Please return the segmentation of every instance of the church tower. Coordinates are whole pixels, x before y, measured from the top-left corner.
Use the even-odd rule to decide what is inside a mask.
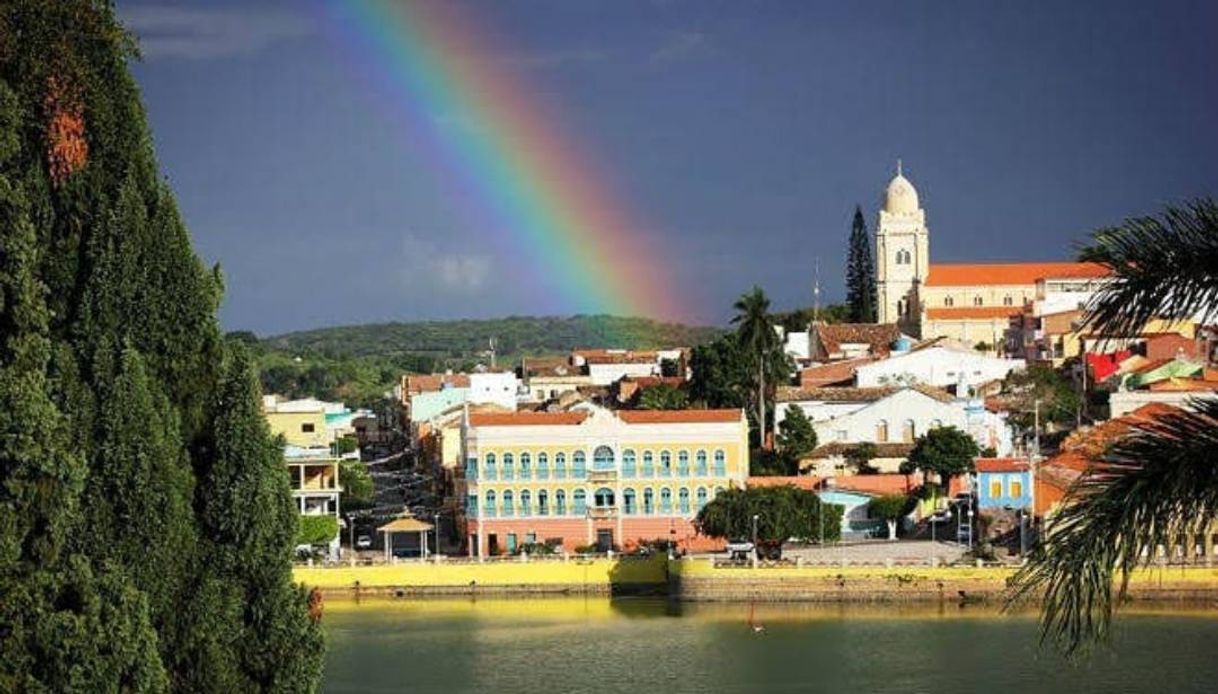
[[[904,177],[898,159],[896,176],[888,184],[876,227],[876,273],[878,304],[878,323],[898,323],[904,331],[919,335],[921,309],[917,300],[917,287],[926,279],[929,269],[929,241],[924,212],[920,207],[917,192],[909,180]]]

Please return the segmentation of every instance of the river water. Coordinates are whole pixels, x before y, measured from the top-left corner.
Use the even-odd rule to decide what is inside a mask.
[[[1035,614],[1000,615],[990,608],[970,606],[679,605],[644,599],[567,598],[529,599],[328,601],[325,616],[329,645],[323,692],[474,692],[485,694],[560,692],[741,692],[923,692],[941,694],[956,692],[1218,692],[1218,609],[1130,609],[1120,619],[1114,644],[1077,662],[1067,662],[1052,652],[1038,649]]]

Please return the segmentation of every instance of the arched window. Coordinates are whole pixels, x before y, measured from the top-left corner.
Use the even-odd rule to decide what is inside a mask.
[[[524,516],[528,516],[532,515],[531,502],[531,493],[527,490],[523,490],[520,492],[519,503],[519,515]]]
[[[1013,306],[1013,299],[1010,295],[1006,295],[1003,299],[1003,306]]]
[[[555,516],[564,516],[567,514],[566,501],[566,495],[565,491],[560,489],[555,492]]]
[[[599,446],[594,450],[593,461],[593,469],[599,471],[606,471],[613,470],[615,466],[614,453],[610,447],[606,446]]]
[[[546,453],[542,452],[537,455],[536,475],[538,480],[547,480],[549,477],[549,470],[548,457]]]
[[[695,476],[700,477],[706,477],[708,473],[708,458],[705,450],[699,450],[696,454]]]
[[[645,478],[654,477],[655,473],[653,455],[652,451],[645,451],[643,455],[642,472],[641,476]]]
[[[663,514],[671,514],[672,510],[672,491],[668,488],[662,488],[660,492],[660,512]]]
[[[688,488],[681,488],[678,493],[678,504],[679,512],[686,515],[690,513],[690,493]]]
[[[952,307],[954,304],[954,300],[952,296],[946,296],[944,299],[944,305],[947,307]]]
[[[573,454],[572,465],[572,478],[577,479],[583,479],[586,475],[586,457],[583,451],[577,451]]]
[[[696,494],[697,506],[699,510],[706,506],[708,499],[707,489],[704,487],[698,487]]]
[[[627,488],[623,490],[623,511],[625,515],[635,515],[637,511],[636,504],[636,497],[635,490],[631,488]]]
[[[884,443],[888,442],[889,433],[887,420],[880,420],[876,426],[876,443]]]
[[[466,510],[467,516],[476,517],[478,514],[478,498],[476,494],[469,494],[467,497],[467,501]]]
[[[520,479],[525,480],[531,479],[532,474],[531,463],[531,457],[529,453],[525,452],[520,454],[519,469],[519,473]]]
[[[599,488],[594,494],[594,503],[597,508],[612,508],[615,504],[614,493],[612,489],[606,488]]]
[[[510,517],[514,515],[513,494],[511,490],[504,490],[502,493],[502,515],[505,517]]]
[[[982,306],[983,304],[983,298],[979,295],[974,297],[973,301],[973,305],[976,306]]]
[[[488,490],[485,495],[485,511],[484,515],[487,517],[495,517],[496,513],[496,493],[492,490]]]
[[[726,476],[725,451],[721,450],[716,450],[714,454],[714,472],[715,476],[721,477]]]
[[[586,502],[586,492],[582,489],[576,489],[573,493],[573,511],[575,515],[580,516],[586,515],[587,511]]]
[[[477,458],[467,458],[465,464],[464,473],[466,480],[473,480],[477,479]]]
[[[660,477],[671,477],[672,473],[672,466],[671,453],[668,451],[662,451],[660,455]]]
[[[537,507],[538,515],[543,516],[547,516],[549,511],[548,504],[548,494],[546,490],[540,490],[537,494]]]
[[[487,480],[496,480],[496,457],[492,452],[485,455],[484,472],[483,477]]]
[[[554,468],[554,479],[558,480],[562,480],[566,478],[566,458],[565,454],[560,452],[555,455]]]
[[[915,423],[911,418],[904,421],[902,434],[904,443],[913,443],[916,436],[915,427]]]
[[[678,475],[681,477],[689,477],[690,473],[690,463],[688,451],[683,450],[678,452]]]
[[[622,469],[621,473],[623,478],[633,478],[636,473],[636,452],[632,449],[626,449],[622,455]]]
[[[643,513],[646,515],[650,515],[654,514],[654,491],[650,488],[646,488],[643,493]]]
[[[509,453],[504,453],[502,461],[501,478],[504,480],[512,480],[514,477],[513,455]]]

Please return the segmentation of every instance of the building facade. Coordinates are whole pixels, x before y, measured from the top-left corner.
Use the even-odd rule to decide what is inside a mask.
[[[712,548],[720,543],[697,534],[692,522],[700,508],[725,489],[743,485],[748,471],[747,421],[742,410],[617,411],[591,406],[581,410],[552,413],[526,412],[468,415],[463,439],[465,463],[459,491],[464,494],[466,539],[470,556],[489,556],[513,552],[526,543],[551,543],[570,551],[581,546],[628,547],[639,540],[669,539],[689,548]]]
[[[977,478],[977,488],[978,508],[983,510],[1010,509],[1031,509],[1033,500],[1032,495],[1032,481],[1029,462],[1024,459],[977,459],[975,463]]]

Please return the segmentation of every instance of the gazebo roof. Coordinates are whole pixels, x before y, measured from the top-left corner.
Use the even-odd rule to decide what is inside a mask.
[[[429,531],[433,529],[434,525],[409,517],[394,520],[378,528],[378,531],[383,533],[406,532],[418,532]]]

